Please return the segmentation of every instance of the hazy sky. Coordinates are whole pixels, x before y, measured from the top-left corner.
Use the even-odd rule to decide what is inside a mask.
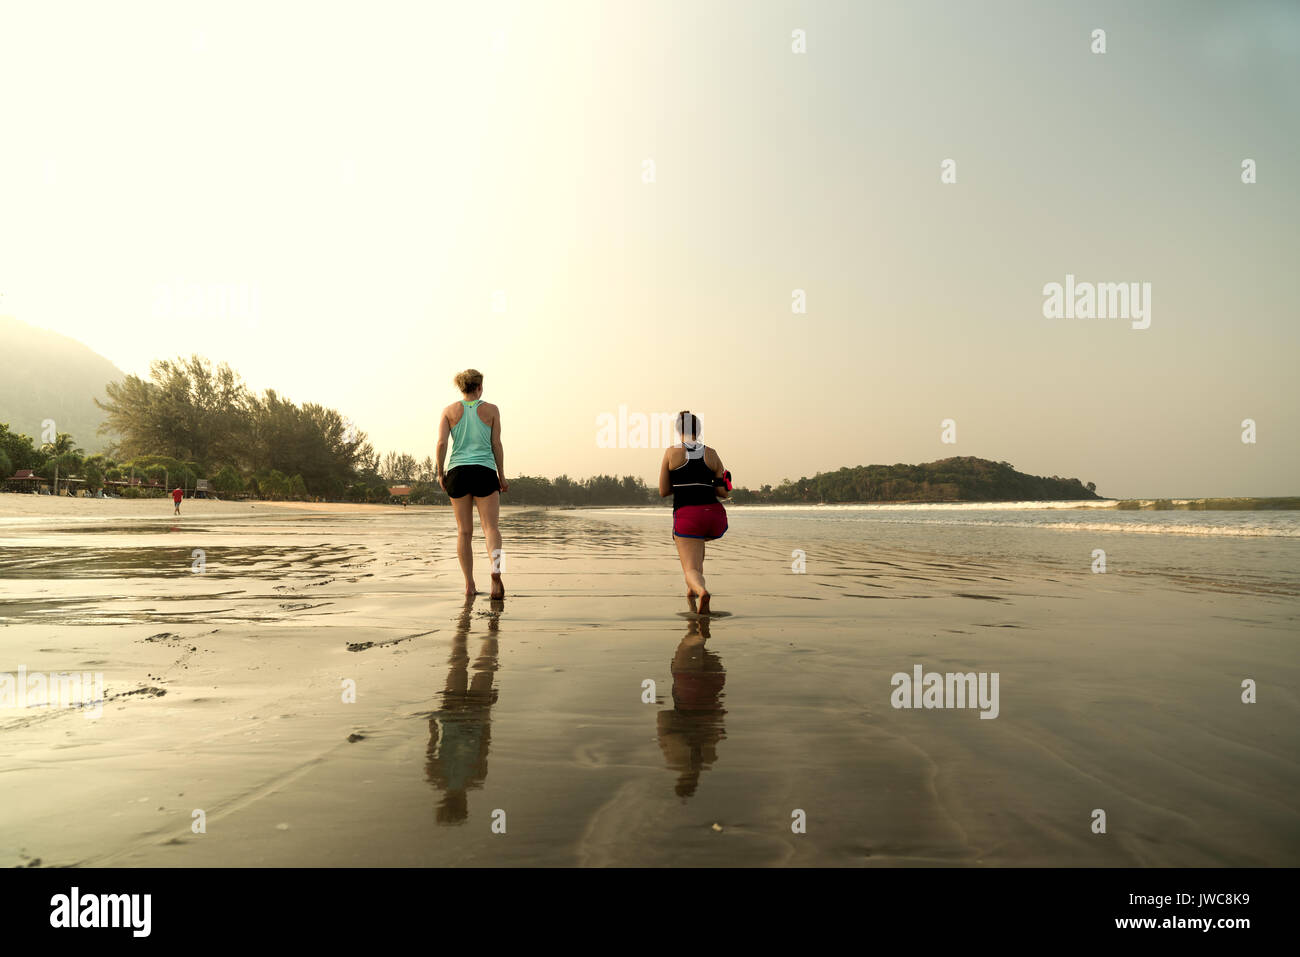
[[[451,375],[473,365],[502,409],[508,474],[657,473],[658,450],[598,448],[599,413],[695,411],[739,483],[751,486],[854,464],[928,461],[956,454],[1006,460],[1027,472],[1079,477],[1111,496],[1279,495],[1300,493],[1297,276],[1300,250],[1300,3],[789,2],[30,4],[0,1],[0,311],[78,339],[132,373],[146,374],[150,359],[194,352],[232,364],[252,386],[340,408],[384,450],[433,453],[437,410],[456,397]],[[1044,284],[1075,281],[1151,283],[1149,329],[1124,319],[1044,319]],[[941,421],[955,419],[957,443],[941,443]],[[1242,160],[1256,161],[1258,183],[1242,184]],[[1244,418],[1257,421],[1257,443],[1240,441]],[[806,291],[807,313],[792,313],[793,290]],[[956,161],[956,183],[940,182],[945,159]],[[806,53],[792,52],[793,30],[806,31]],[[1100,27],[1107,52],[1090,51]]]

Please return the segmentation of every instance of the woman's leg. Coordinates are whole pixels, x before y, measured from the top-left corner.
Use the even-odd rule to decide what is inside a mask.
[[[676,536],[675,541],[688,590],[688,598],[699,597],[701,602],[700,612],[708,613],[710,596],[705,585],[703,566],[705,551],[705,541],[700,539]]]
[[[474,502],[477,506],[482,530],[486,541],[492,582],[490,597],[496,599],[504,597],[504,588],[501,575],[504,561],[501,535],[499,529],[499,492],[486,497],[475,497]]]
[[[472,597],[476,592],[473,574],[472,541],[473,519],[472,496],[466,495],[451,500],[457,526],[457,555],[461,569],[465,577],[466,595]]]

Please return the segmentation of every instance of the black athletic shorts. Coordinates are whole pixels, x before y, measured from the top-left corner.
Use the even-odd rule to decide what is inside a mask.
[[[499,483],[496,471],[481,465],[462,465],[447,471],[445,480],[447,492],[451,498],[460,498],[466,495],[477,497],[487,497],[499,491]]]

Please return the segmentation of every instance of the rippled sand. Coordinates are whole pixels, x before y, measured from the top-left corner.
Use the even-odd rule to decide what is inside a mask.
[[[462,600],[447,510],[363,507],[300,508],[187,501],[179,520],[164,502],[103,502],[0,495],[0,671],[102,671],[107,700],[97,721],[76,710],[0,710],[0,864],[85,865],[1294,865],[1300,845],[1296,624],[1300,601],[1287,581],[1257,588],[1137,569],[1098,576],[1077,565],[986,551],[973,561],[967,535],[958,551],[936,529],[897,530],[881,541],[795,542],[741,508],[706,564],[717,618],[688,616],[665,513],[635,516],[519,509],[505,511],[507,600]],[[975,710],[894,710],[891,674],[925,670],[1000,673],[1000,716],[982,721]],[[1241,704],[1242,679],[1259,681],[1259,704]],[[791,572],[792,548],[808,551],[808,574]],[[1107,834],[1093,834],[1091,813],[1106,811]],[[806,814],[806,834],[791,832],[795,811]],[[194,811],[203,811],[207,833],[193,833]],[[356,703],[343,702],[344,682],[355,682]]]

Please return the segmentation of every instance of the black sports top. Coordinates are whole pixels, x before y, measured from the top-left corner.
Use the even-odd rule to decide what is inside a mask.
[[[715,504],[719,501],[715,492],[714,473],[705,463],[703,454],[696,458],[691,458],[688,451],[687,461],[681,466],[670,470],[670,480],[673,491],[673,512],[684,506]]]

